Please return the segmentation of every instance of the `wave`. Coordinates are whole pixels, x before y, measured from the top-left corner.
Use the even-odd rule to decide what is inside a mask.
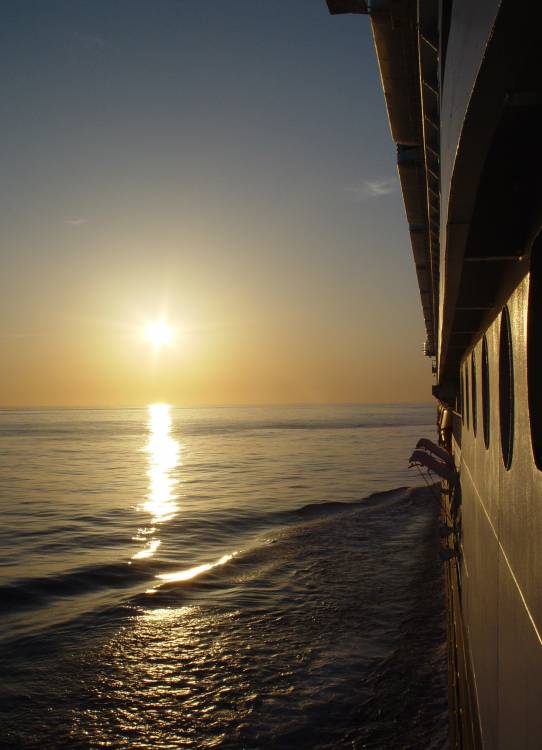
[[[150,730],[165,746],[178,747],[189,742],[199,747],[225,747],[293,748],[304,747],[444,747],[446,730],[446,666],[442,574],[438,553],[438,499],[429,488],[412,489],[403,487],[350,503],[314,503],[274,517],[278,521],[243,547],[189,570],[175,570],[171,560],[169,573],[154,581],[154,592],[128,588],[109,605],[79,611],[70,621],[50,621],[40,636],[22,636],[1,651],[5,677],[17,690],[0,690],[0,700],[9,707],[8,734],[12,746],[58,745],[60,737],[90,737],[98,747],[116,743],[123,720],[133,745],[147,745]],[[68,598],[73,587],[110,583],[123,586],[133,576],[149,577],[148,566],[100,565],[83,568],[54,581]],[[42,577],[19,582],[30,588],[43,589]],[[32,711],[26,696],[32,694]]]
[[[199,410],[197,414],[187,414],[181,409],[172,409],[173,424],[172,429],[176,436],[226,435],[255,432],[296,431],[324,431],[388,429],[396,427],[409,427],[434,426],[434,407],[417,406],[389,409],[384,408],[353,410],[348,414],[333,412],[310,416],[310,408],[301,413],[278,416],[272,414],[255,416],[259,410],[247,410],[247,415],[237,416],[234,410],[227,418],[216,417],[210,418]],[[66,439],[92,441],[109,435],[115,438],[126,437],[140,438],[147,421],[146,410],[135,411],[126,418],[113,418],[114,411],[110,417],[104,419],[103,413],[98,413],[99,418],[93,418],[93,411],[74,410],[72,414],[68,412],[38,412],[35,420],[30,412],[1,412],[0,433],[1,437],[32,437],[38,435],[43,439],[58,441]]]
[[[185,589],[209,586],[209,581],[216,583],[238,565],[245,567],[258,557],[259,544],[265,550],[269,534],[286,533],[287,528],[292,533],[308,524],[334,518],[341,514],[358,513],[378,506],[383,510],[391,504],[401,504],[407,500],[412,490],[406,487],[376,493],[356,502],[334,502],[312,503],[293,510],[262,513],[233,513],[230,517],[222,510],[192,518],[188,530],[184,518],[169,525],[168,533],[182,543],[182,535],[205,535],[223,548],[222,555],[232,553],[227,548],[227,540],[257,538],[238,554],[238,550],[229,565],[217,566],[212,559],[192,567],[203,567],[201,573],[181,582]],[[157,577],[165,572],[163,559],[150,558],[142,561],[120,561],[89,565],[51,575],[17,579],[0,587],[0,598],[5,616],[26,610],[46,607],[55,600],[79,597],[106,590],[132,590],[131,596],[140,596],[133,591],[149,585],[162,591],[175,586],[180,582],[161,582]],[[71,543],[78,543],[80,539],[73,537]],[[191,570],[191,565],[180,570]]]
[[[36,577],[19,580],[10,584],[0,586],[0,597],[4,614],[9,614],[22,608],[35,608],[47,605],[53,599],[78,596],[106,588],[111,589],[118,589],[127,588],[141,581],[141,572],[134,566],[127,562],[105,564],[88,566],[71,571],[44,577]]]
[[[254,432],[299,431],[335,431],[350,430],[354,431],[369,430],[380,430],[396,428],[417,427],[434,428],[434,421],[425,419],[418,421],[363,422],[345,422],[341,423],[325,421],[318,423],[299,423],[265,422],[254,424],[210,426],[198,425],[174,425],[172,433],[176,438],[191,436],[197,437],[208,436],[223,436]],[[45,429],[41,426],[31,427],[27,425],[23,427],[4,425],[1,430],[2,437],[22,438],[26,436],[30,437],[39,435],[40,439],[63,442],[69,437],[70,445],[65,452],[72,453],[78,449],[73,446],[79,441],[102,441],[104,437],[103,425],[97,424],[94,429],[86,425],[84,430],[76,431],[72,425],[50,429]],[[110,434],[112,439],[125,438],[140,439],[140,432],[132,428],[128,430],[123,423],[116,431],[110,430],[104,435]]]

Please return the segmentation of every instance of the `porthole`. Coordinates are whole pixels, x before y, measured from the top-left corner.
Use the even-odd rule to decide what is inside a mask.
[[[481,382],[482,392],[482,417],[484,442],[486,449],[489,447],[490,437],[490,401],[489,378],[489,373],[488,350],[486,337],[484,335],[482,342],[482,361],[481,365],[482,369],[481,374],[482,384]]]
[[[471,392],[472,414],[472,424],[474,435],[476,438],[477,430],[477,386],[476,375],[475,356],[473,351],[471,358]]]
[[[464,369],[465,383],[464,387],[465,399],[465,408],[466,420],[467,430],[470,426],[470,415],[469,392],[469,381],[468,364],[466,364]]]
[[[461,423],[464,424],[465,420],[465,390],[463,387],[463,373],[459,369],[459,408],[461,412]]]
[[[501,314],[499,360],[499,400],[501,445],[504,464],[506,469],[511,468],[513,449],[514,403],[514,387],[513,364],[510,320],[508,310],[505,306]]]
[[[537,467],[542,470],[542,235],[534,244],[531,256],[531,262],[529,292],[527,340],[527,364],[529,409],[531,429],[531,439],[534,459]]]

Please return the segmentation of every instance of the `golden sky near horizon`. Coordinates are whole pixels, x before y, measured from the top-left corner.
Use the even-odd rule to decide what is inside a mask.
[[[163,400],[177,405],[390,402],[429,402],[431,381],[430,362],[421,355],[424,333],[418,291],[376,62],[366,18],[330,18],[323,2],[270,8],[245,2],[201,6],[164,2],[149,12],[147,3],[133,3],[128,28],[119,6],[97,1],[91,12],[85,3],[61,3],[52,8],[14,6],[1,31],[7,83],[3,146],[5,179],[2,189],[2,276],[0,280],[0,405],[140,405]],[[164,319],[177,329],[172,343],[157,350],[143,335],[146,323]]]

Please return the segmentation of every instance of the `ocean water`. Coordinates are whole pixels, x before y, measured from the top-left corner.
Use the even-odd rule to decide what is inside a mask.
[[[434,437],[434,406],[372,406],[179,409],[156,403],[146,409],[0,410],[0,571],[0,746],[12,748],[307,748],[447,748],[446,657],[442,569],[438,555],[438,497],[429,488],[411,489],[422,481],[407,468],[409,455],[420,436]]]

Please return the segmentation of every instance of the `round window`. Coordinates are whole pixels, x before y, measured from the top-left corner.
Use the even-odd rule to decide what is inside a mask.
[[[477,433],[477,387],[476,374],[475,357],[474,352],[471,356],[471,392],[472,414],[472,424],[475,437]]]
[[[531,429],[531,437],[534,460],[538,468],[542,470],[542,233],[532,249],[531,260],[528,312],[527,345],[527,364],[529,409]]]
[[[514,405],[514,387],[513,364],[510,319],[508,310],[505,306],[501,315],[499,362],[499,400],[501,444],[503,460],[506,469],[511,468],[513,449]]]
[[[465,420],[464,390],[463,374],[460,370],[459,379],[459,387],[460,391],[459,395],[459,399],[461,415],[461,420],[463,424]]]
[[[465,405],[465,410],[467,430],[470,426],[470,414],[469,391],[469,381],[468,364],[466,364],[464,369],[465,385],[464,383]]]
[[[488,448],[490,440],[490,402],[488,349],[486,336],[484,336],[482,342],[482,370],[481,374],[482,380],[482,410],[483,434],[485,447]]]

